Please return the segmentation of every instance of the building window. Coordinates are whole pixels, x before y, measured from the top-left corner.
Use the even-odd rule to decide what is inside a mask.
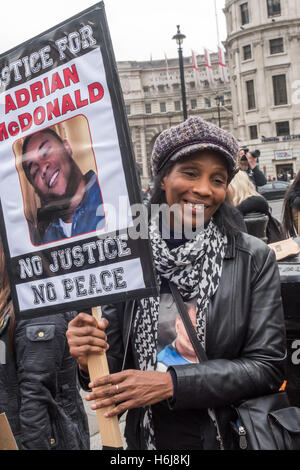
[[[205,98],[205,106],[209,108],[211,107],[211,100],[209,98]]]
[[[255,109],[256,107],[255,98],[254,85],[254,81],[252,80],[248,80],[250,81],[246,81],[247,97],[248,106],[248,110]]]
[[[180,101],[176,101],[174,102],[175,110],[176,111],[181,111],[181,103]]]
[[[158,85],[158,90],[160,93],[164,93],[165,89],[164,85]]]
[[[288,104],[287,95],[286,81],[286,77],[287,76],[283,75],[272,76],[273,80],[274,101],[275,106],[283,105]]]
[[[289,121],[285,121],[283,122],[277,122],[276,125],[276,130],[277,136],[285,136],[290,135],[290,132]]]
[[[281,15],[281,0],[267,0],[268,17],[276,16],[277,15]]]
[[[148,92],[149,92],[149,86],[145,86],[144,85],[143,90],[145,93]]]
[[[191,89],[195,89],[195,82],[191,81],[189,84],[190,88]]]
[[[241,13],[241,19],[242,25],[248,24],[249,22],[249,17],[248,2],[240,5]]]
[[[125,105],[126,114],[129,115],[131,114],[131,110],[130,105]]]
[[[152,110],[151,109],[151,105],[150,103],[146,103],[145,106],[145,110],[147,114],[151,114]]]
[[[160,105],[160,112],[164,113],[165,111],[166,113],[166,104],[165,102],[161,102]]]
[[[284,52],[284,49],[283,38],[278,38],[270,40],[270,54],[275,54]]]
[[[250,139],[253,140],[258,138],[258,132],[257,125],[251,125],[253,126],[249,126],[249,129]]]
[[[196,109],[197,107],[197,100],[196,99],[192,99],[191,102],[191,109]]]
[[[179,84],[178,83],[174,83],[173,85],[173,89],[176,90],[180,89],[179,88]]]
[[[252,58],[252,52],[251,45],[247,45],[243,47],[243,58],[244,60],[248,60]]]

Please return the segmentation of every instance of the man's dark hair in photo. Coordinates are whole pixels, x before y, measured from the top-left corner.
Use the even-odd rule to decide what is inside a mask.
[[[85,176],[82,172],[72,156],[72,149],[68,141],[61,138],[53,129],[47,128],[26,137],[23,144],[22,153],[22,165],[27,179],[34,189],[41,202],[41,207],[38,211],[37,217],[38,221],[38,228],[44,241],[52,241],[96,230],[99,226],[99,222],[103,219],[103,214],[98,214],[100,206],[102,209],[102,199],[96,174],[91,169]]]

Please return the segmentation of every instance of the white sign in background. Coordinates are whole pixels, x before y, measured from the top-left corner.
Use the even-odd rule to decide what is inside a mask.
[[[288,159],[292,159],[293,157],[293,155],[291,151],[276,151],[275,154],[275,159],[277,160]]]
[[[88,85],[95,82],[100,82],[104,90],[104,95],[102,99],[89,105],[76,110],[67,112],[64,116],[47,120],[43,124],[38,126],[33,123],[30,129],[24,133],[0,142],[0,160],[2,168],[0,178],[0,194],[10,253],[11,258],[31,252],[40,251],[44,246],[34,246],[31,242],[27,222],[24,215],[24,209],[21,186],[15,164],[13,145],[20,138],[79,115],[84,115],[87,119],[90,127],[91,137],[98,173],[98,178],[104,204],[115,209],[115,213],[113,218],[106,212],[106,225],[98,234],[108,233],[124,229],[133,226],[128,195],[115,122],[100,47],[90,52],[44,74],[6,92],[14,96],[14,92],[23,88],[29,89],[30,85],[47,77],[51,77],[57,71],[60,75],[62,70],[75,64],[79,78],[79,83],[72,83],[66,88],[56,90],[55,94],[47,96],[17,110],[11,111],[5,116],[4,96],[0,96],[0,111],[1,121],[7,125],[13,121],[18,122],[18,116],[23,113],[31,113],[39,106],[45,106],[47,102],[52,101],[57,98],[61,104],[61,97],[67,93],[74,97],[74,91],[81,89],[81,100],[88,99]],[[82,240],[93,235],[90,233],[47,244],[47,248],[54,246],[59,246],[72,241]],[[121,211],[118,210],[120,197],[122,201]],[[127,207],[124,211],[124,200]]]

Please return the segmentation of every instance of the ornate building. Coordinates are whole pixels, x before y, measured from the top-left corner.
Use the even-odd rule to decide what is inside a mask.
[[[232,132],[243,146],[261,151],[260,166],[267,176],[275,177],[283,171],[297,172],[300,168],[300,62],[299,57],[300,35],[300,0],[225,0],[224,12],[227,23],[227,39],[225,43],[229,68],[230,84],[220,81],[217,53],[211,55],[214,83],[211,87],[207,80],[204,56],[197,56],[200,80],[196,81],[191,57],[185,57],[184,62],[188,115],[197,115],[215,123]],[[183,120],[179,64],[177,59],[141,62],[119,62],[118,67],[136,159],[143,185],[145,188],[151,179],[150,158],[154,142],[161,131]]]
[[[233,117],[233,133],[240,141],[241,145],[245,145],[251,149],[258,148],[261,152],[260,165],[267,176],[275,177],[283,171],[297,172],[300,168],[300,64],[299,56],[300,36],[300,0],[227,0],[224,11],[227,22],[227,37],[226,46],[228,57],[231,82]]]
[[[161,131],[183,121],[179,64],[178,59],[161,60],[142,62],[118,62],[118,67],[132,139],[135,155],[143,186],[146,187],[151,178],[150,158],[154,142]],[[232,130],[232,117],[230,84],[221,82],[219,78],[218,61],[218,54],[212,54],[211,58],[214,76],[214,84],[210,86],[206,77],[204,56],[197,56],[200,81],[195,81],[192,57],[184,58],[184,65],[188,112],[188,116],[199,115],[205,119],[216,123],[220,121],[223,128]]]

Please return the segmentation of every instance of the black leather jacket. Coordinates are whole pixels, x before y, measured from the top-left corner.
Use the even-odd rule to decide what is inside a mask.
[[[285,342],[285,330],[281,298],[279,273],[274,253],[263,241],[243,233],[229,240],[219,287],[209,306],[207,314],[206,343],[207,362],[177,366],[173,366],[177,379],[177,390],[174,410],[216,408],[220,417],[221,431],[226,449],[231,447],[230,434],[228,426],[232,416],[229,404],[248,398],[263,395],[279,389],[284,379],[286,353]],[[108,358],[111,372],[120,371],[123,361],[123,368],[137,368],[132,359],[130,339],[130,332],[135,309],[132,301],[125,304],[111,305],[103,308],[103,314],[110,321],[107,332],[109,345]],[[139,440],[142,433],[139,421],[141,414],[136,410],[128,412],[126,436],[130,441]],[[132,444],[143,448],[143,442]]]
[[[55,449],[60,450],[65,449],[70,450],[89,449],[89,432],[87,418],[79,392],[76,361],[70,355],[68,345],[65,334],[70,320],[75,317],[76,311],[55,315],[20,321],[15,324],[14,351],[10,350],[8,333],[9,321],[8,315],[0,328],[0,339],[5,348],[5,355],[0,362],[0,413],[5,412],[20,449],[43,450]]]

